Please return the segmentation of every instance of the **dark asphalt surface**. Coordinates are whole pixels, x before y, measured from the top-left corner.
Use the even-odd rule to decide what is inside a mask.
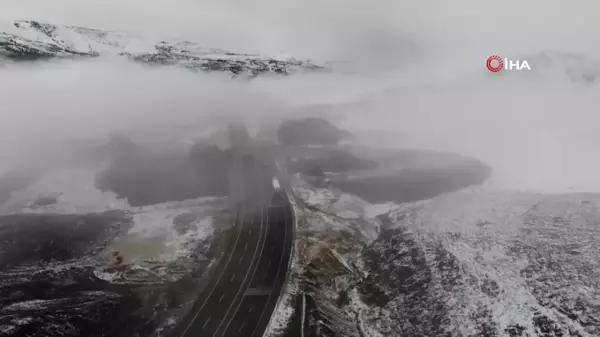
[[[284,284],[293,241],[291,226],[293,226],[293,217],[291,206],[290,205],[277,206],[273,205],[268,208],[268,224],[264,247],[255,273],[249,288],[228,325],[223,336],[228,337],[235,337],[239,336],[256,337],[262,336],[268,324],[277,303],[282,288]]]
[[[243,170],[244,200],[238,206],[233,247],[229,254],[224,256],[213,277],[197,300],[189,314],[181,323],[175,335],[185,337],[250,337],[263,335],[275,308],[285,281],[293,240],[293,211],[283,191],[277,191],[273,188],[271,179],[267,176],[266,167],[260,163],[253,163],[253,170]]]

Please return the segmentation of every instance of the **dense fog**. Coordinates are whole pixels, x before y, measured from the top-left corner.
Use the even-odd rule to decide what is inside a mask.
[[[600,25],[597,20],[600,3],[591,0],[559,1],[439,1],[285,1],[263,0],[250,3],[239,1],[171,1],[107,0],[81,1],[3,0],[0,11],[0,30],[11,31],[11,19],[31,19],[103,29],[127,30],[150,36],[186,38],[204,44],[238,52],[283,53],[319,61],[343,61],[334,74],[301,75],[282,78],[259,78],[249,82],[230,80],[224,75],[199,75],[179,69],[150,69],[121,60],[65,61],[11,64],[0,69],[1,149],[5,159],[51,153],[52,145],[66,139],[105,135],[114,130],[135,130],[153,136],[169,137],[183,124],[208,129],[229,120],[241,118],[252,125],[305,113],[324,116],[375,143],[389,146],[434,148],[475,156],[495,168],[491,184],[497,187],[536,189],[548,191],[600,190],[595,151],[600,138],[595,128],[598,123],[600,64],[594,58],[599,55]],[[485,68],[485,59],[492,54],[528,60],[533,70],[527,73],[490,74]],[[319,108],[302,109],[317,104]]]

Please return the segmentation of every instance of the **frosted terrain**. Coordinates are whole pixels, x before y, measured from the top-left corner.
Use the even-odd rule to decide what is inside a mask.
[[[338,191],[317,189],[295,180],[299,218],[296,268],[287,296],[302,291],[301,278],[314,280],[309,306],[319,306],[323,315],[308,321],[313,328],[322,321],[343,332],[342,336],[494,336],[524,337],[599,336],[598,197],[587,192],[600,192],[597,154],[600,97],[599,2],[590,0],[460,1],[427,0],[415,2],[384,0],[376,2],[337,0],[274,1],[262,0],[249,4],[238,1],[94,0],[83,5],[77,0],[3,0],[0,32],[18,35],[42,49],[51,46],[70,54],[110,53],[108,60],[84,63],[52,63],[0,66],[0,100],[3,104],[0,127],[2,153],[27,140],[36,154],[52,138],[105,133],[109,129],[151,125],[159,129],[198,123],[199,116],[226,121],[279,120],[287,116],[323,115],[376,146],[435,149],[474,156],[495,170],[486,185],[416,203],[375,205]],[[187,266],[191,246],[202,247],[214,224],[205,199],[133,210],[125,201],[92,189],[87,173],[54,173],[16,194],[1,207],[9,213],[86,212],[110,210],[131,215],[131,221],[116,225],[121,215],[101,226],[113,249],[119,247],[132,268],[117,271],[94,259],[56,261],[43,265],[69,286],[71,267],[89,267],[116,291],[101,295],[86,288],[81,301],[65,304],[66,295],[48,299],[24,298],[22,290],[3,293],[1,334],[43,319],[44,310],[72,307],[76,318],[88,304],[126,303],[115,312],[131,312],[139,307],[116,290],[129,279],[154,281],[180,275],[164,266]],[[163,38],[180,47],[193,40],[195,52],[228,50],[261,55],[287,54],[299,58],[325,60],[342,66],[332,73],[280,78],[259,78],[245,85],[176,69],[160,70],[137,67],[114,56],[122,52],[133,54],[154,52]],[[493,54],[529,60],[533,72],[490,74],[485,68],[485,59]],[[14,26],[15,20],[38,20],[59,25],[62,42],[24,25]],[[21,265],[8,270],[5,283],[31,282],[40,266]],[[293,321],[298,309],[284,299],[272,330],[282,331],[285,320]],[[178,232],[174,223],[179,208],[193,219],[190,231]],[[99,31],[62,29],[66,27],[84,27],[112,33],[106,40]],[[51,320],[44,325],[49,333],[65,322]],[[99,255],[111,261],[110,250],[99,249]],[[110,324],[123,323],[118,316],[106,318]],[[91,335],[90,331],[65,333]],[[44,234],[54,232],[49,223]],[[155,326],[143,332],[155,333]]]
[[[351,336],[359,328],[366,336],[544,336],[597,336],[600,332],[600,288],[598,271],[600,228],[600,196],[592,194],[569,194],[559,195],[497,190],[480,187],[440,196],[427,201],[397,205],[369,205],[355,197],[329,190],[315,189],[301,183],[294,188],[310,210],[314,207],[319,211],[301,212],[299,218],[299,244],[315,248],[325,244],[343,267],[340,273],[322,268],[317,277],[323,298],[317,300],[322,310],[338,299],[339,290],[349,290],[350,303],[334,311],[343,318],[334,319],[330,313],[324,324],[331,324],[341,330],[349,329]],[[314,267],[322,253],[318,255],[305,254],[297,270],[302,274]],[[352,237],[351,241],[343,240],[340,231]],[[353,327],[354,317],[359,317],[358,327]]]

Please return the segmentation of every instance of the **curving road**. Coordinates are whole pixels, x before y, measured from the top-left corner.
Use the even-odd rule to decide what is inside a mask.
[[[268,165],[258,165],[252,161],[240,170],[239,165],[236,173],[243,185],[242,199],[237,204],[234,243],[229,253],[225,255],[218,266],[213,278],[196,301],[190,313],[180,324],[175,336],[188,337],[262,337],[277,304],[285,280],[293,242],[293,212],[284,190],[274,190],[271,179],[272,175]]]

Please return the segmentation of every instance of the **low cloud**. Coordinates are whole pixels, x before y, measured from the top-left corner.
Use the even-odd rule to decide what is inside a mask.
[[[594,158],[595,146],[600,140],[593,126],[599,123],[596,111],[600,102],[597,83],[600,29],[596,14],[600,9],[600,3],[585,0],[563,1],[490,1],[468,0],[449,2],[440,0],[412,1],[287,1],[261,0],[251,4],[240,1],[95,0],[84,3],[74,0],[5,0],[0,18],[7,28],[14,19],[32,19],[104,29],[137,31],[152,36],[188,38],[203,44],[239,52],[277,53],[285,52],[298,57],[349,62],[353,66],[342,73],[257,79],[250,82],[232,81],[221,75],[200,75],[173,68],[148,68],[122,61],[100,59],[88,62],[56,62],[13,66],[0,70],[0,100],[3,106],[1,131],[4,151],[15,151],[15,141],[42,144],[45,139],[107,133],[110,129],[145,128],[167,131],[178,123],[205,125],[241,118],[253,124],[303,113],[297,109],[319,103],[329,107],[321,111],[353,131],[386,134],[387,145],[436,148],[477,156],[494,167],[496,186],[564,191],[573,186],[582,190],[600,190],[600,180],[594,172],[600,162]],[[494,76],[485,70],[485,59],[493,54],[531,58],[532,73]],[[564,53],[576,54],[583,61],[574,61]],[[547,59],[547,51],[558,53]]]

